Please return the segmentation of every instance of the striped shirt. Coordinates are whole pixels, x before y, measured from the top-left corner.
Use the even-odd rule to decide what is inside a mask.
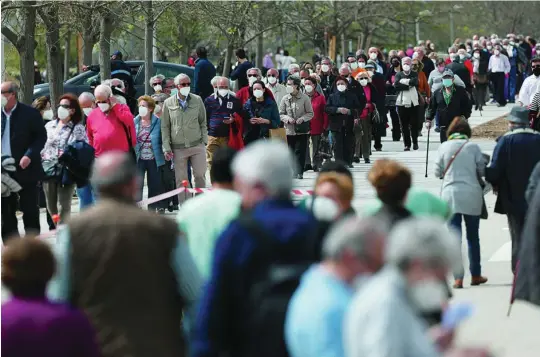
[[[205,105],[208,130],[208,135],[214,137],[229,137],[229,125],[223,123],[224,120],[228,120],[233,113],[238,113],[243,109],[239,99],[229,94],[225,97],[221,97],[218,95],[214,94],[205,99],[204,103]]]

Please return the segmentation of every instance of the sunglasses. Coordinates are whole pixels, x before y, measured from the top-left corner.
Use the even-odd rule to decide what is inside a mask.
[[[532,69],[535,69],[540,68],[540,65],[534,65],[533,64]]]
[[[178,86],[184,87],[188,87],[192,84],[190,83],[181,83],[177,85],[180,85]]]
[[[152,86],[155,86],[160,85],[163,83],[159,82],[157,83],[153,83]]]
[[[267,77],[277,77],[277,75],[269,74],[267,74]]]
[[[61,107],[66,109],[70,109],[71,108],[70,105],[62,104],[61,104],[57,107]]]
[[[97,101],[94,103],[99,104],[108,104],[108,101],[106,100],[102,101]]]
[[[246,76],[251,77],[258,77],[258,75],[256,74],[249,74]]]

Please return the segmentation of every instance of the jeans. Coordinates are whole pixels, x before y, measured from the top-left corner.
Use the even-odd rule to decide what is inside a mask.
[[[91,185],[87,184],[86,186],[79,188],[76,189],[77,195],[79,199],[79,210],[81,211],[86,208],[92,205],[95,201],[94,193]]]
[[[281,72],[281,77],[280,79],[282,83],[285,83],[288,76],[288,69],[282,69]]]
[[[515,100],[516,89],[517,75],[517,67],[515,66],[511,66],[511,71],[509,72],[508,87],[508,99],[510,102],[514,102]]]
[[[137,162],[137,166],[140,174],[143,179],[146,173],[148,189],[148,198],[156,196],[163,192],[162,187],[162,183],[159,170],[154,159],[152,160],[143,160],[139,159]],[[147,205],[149,210],[155,210],[159,208],[164,208],[166,201],[162,200],[152,204]],[[143,196],[144,181],[141,179],[141,184],[139,190],[139,200],[142,200]]]
[[[457,230],[461,243],[462,229],[462,217],[465,222],[466,232],[466,237],[468,244],[469,268],[472,277],[476,277],[481,276],[481,260],[479,236],[479,232],[480,216],[475,216],[460,214],[458,213],[453,216],[449,223],[450,226]],[[464,273],[463,265],[461,263],[460,266],[454,273],[455,279],[463,279]],[[460,256],[461,254],[461,244],[460,246]]]

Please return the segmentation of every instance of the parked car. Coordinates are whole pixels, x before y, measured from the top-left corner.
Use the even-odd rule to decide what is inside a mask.
[[[73,93],[77,95],[90,90],[91,83],[100,82],[99,72],[91,71],[87,71],[81,73],[70,79],[64,82],[64,89],[63,93]],[[187,74],[192,80],[192,90],[194,90],[193,86],[194,68],[184,65],[166,62],[155,61],[152,75],[161,74],[168,78],[173,78],[182,73]],[[144,61],[140,60],[126,61],[125,63],[130,67],[136,90],[136,98],[145,94],[145,68]],[[33,99],[42,96],[49,96],[50,92],[49,83],[39,84],[34,86]]]

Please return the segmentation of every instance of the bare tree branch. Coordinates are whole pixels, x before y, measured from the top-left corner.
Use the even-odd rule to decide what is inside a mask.
[[[14,45],[12,46],[18,47],[19,37],[16,33],[14,33],[11,29],[6,26],[2,26],[1,28],[1,32],[6,38],[9,41]]]

